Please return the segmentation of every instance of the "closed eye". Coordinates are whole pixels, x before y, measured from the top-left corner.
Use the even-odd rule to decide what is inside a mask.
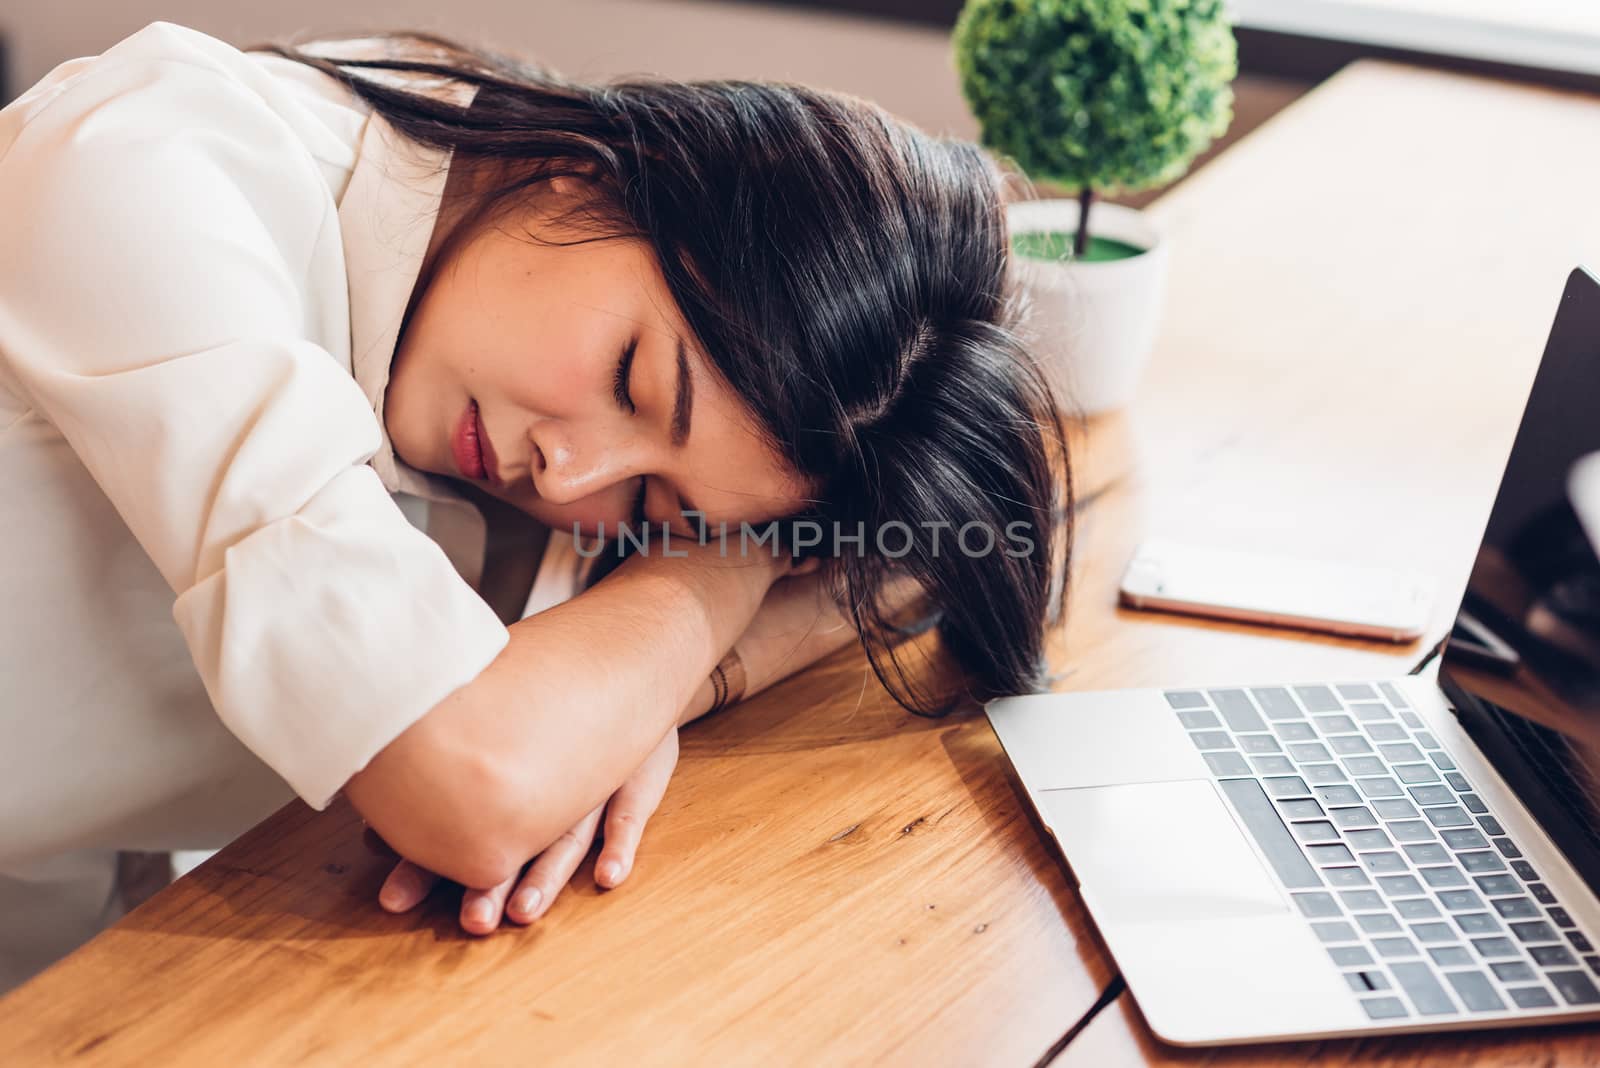
[[[615,367],[613,378],[613,395],[618,405],[631,414],[635,413],[636,409],[629,392],[629,382],[638,340],[636,336],[629,341]]]

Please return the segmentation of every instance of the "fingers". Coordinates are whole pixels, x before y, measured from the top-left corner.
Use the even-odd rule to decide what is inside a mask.
[[[470,934],[485,935],[492,933],[499,927],[507,898],[518,879],[514,876],[488,890],[477,890],[468,888],[464,891],[460,914],[460,925]]]
[[[402,859],[391,872],[380,889],[379,896],[380,905],[389,911],[398,913],[410,910],[425,899],[437,881],[438,876],[406,860]]]
[[[602,809],[596,808],[575,826],[547,848],[533,863],[523,877],[506,910],[506,916],[514,922],[526,924],[535,921],[547,911],[586,855],[596,835]]]
[[[637,849],[645,826],[660,804],[677,761],[678,749],[677,731],[673,729],[640,768],[613,796],[607,804],[603,847],[596,864],[595,875],[597,884],[606,889],[617,887],[631,873]]]

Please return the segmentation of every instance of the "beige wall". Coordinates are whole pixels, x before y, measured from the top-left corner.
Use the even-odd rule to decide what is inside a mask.
[[[145,0],[0,0],[0,31],[9,43],[11,93],[21,92],[64,59],[96,53],[157,18],[186,25],[241,46],[304,31],[417,28],[481,41],[504,51],[530,54],[574,77],[601,77],[622,73],[656,73],[677,77],[738,77],[794,80],[862,95],[929,129],[973,138],[977,131],[960,97],[949,54],[948,34],[940,30],[783,7],[710,0]]]

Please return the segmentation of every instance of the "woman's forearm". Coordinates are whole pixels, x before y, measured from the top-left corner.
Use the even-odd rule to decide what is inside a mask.
[[[346,794],[367,820],[403,855],[424,867],[477,888],[496,885],[602,802],[659,743],[724,652],[746,628],[784,564],[764,557],[734,558],[691,547],[689,559],[635,556],[583,595],[511,626],[511,641],[489,668],[400,735],[346,786]]]

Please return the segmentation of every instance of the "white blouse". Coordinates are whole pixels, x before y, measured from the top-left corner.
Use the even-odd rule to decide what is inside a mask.
[[[507,629],[473,588],[482,564],[483,519],[441,481],[397,460],[380,421],[390,359],[438,208],[449,156],[412,145],[338,82],[289,59],[243,52],[189,29],[157,22],[96,57],[66,63],[0,113],[0,695],[0,862],[81,847],[194,848],[236,832],[294,793],[319,809],[388,742],[488,665],[508,640]]]

